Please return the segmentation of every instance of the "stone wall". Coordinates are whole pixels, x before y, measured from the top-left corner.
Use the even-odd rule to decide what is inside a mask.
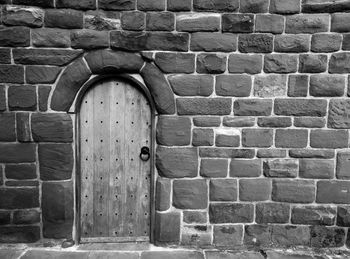
[[[350,1],[343,0],[124,0],[1,0],[0,48],[0,242],[34,242],[47,238],[72,238],[74,214],[74,117],[66,113],[79,89],[92,75],[113,72],[140,73],[155,99],[158,110],[156,164],[156,214],[155,235],[157,243],[222,248],[303,246],[317,248],[350,247],[350,236],[347,229],[350,225],[350,153],[349,149],[350,107],[349,97],[350,47]]]

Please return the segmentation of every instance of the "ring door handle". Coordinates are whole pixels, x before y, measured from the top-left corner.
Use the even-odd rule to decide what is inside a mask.
[[[140,159],[144,161],[148,161],[150,158],[150,151],[148,147],[145,146],[141,148],[140,157]]]

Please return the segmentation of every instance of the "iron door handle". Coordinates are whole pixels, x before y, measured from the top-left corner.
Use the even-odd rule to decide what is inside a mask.
[[[141,148],[140,157],[140,159],[144,161],[148,161],[150,158],[150,151],[148,147],[145,146]]]

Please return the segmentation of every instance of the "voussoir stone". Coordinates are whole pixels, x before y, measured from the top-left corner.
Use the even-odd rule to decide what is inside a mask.
[[[72,142],[73,138],[73,126],[71,117],[67,114],[49,113],[32,113],[31,123],[32,133],[34,141],[41,142]]]
[[[344,99],[335,99],[330,101],[329,108],[328,127],[335,128],[345,129],[350,128],[350,100]]]
[[[158,119],[157,128],[157,142],[162,145],[173,146],[173,145],[178,146],[189,145],[191,138],[191,122],[190,118],[184,117],[173,117],[163,116]]]
[[[7,25],[14,26],[20,26],[37,27],[41,27],[43,24],[44,11],[42,9],[34,7],[29,7],[13,6],[7,5],[9,6],[4,6],[3,11],[3,23]]]
[[[170,178],[189,177],[196,177],[198,173],[198,153],[196,148],[169,148],[158,146],[156,153],[156,166],[159,172],[162,176]]]
[[[176,208],[183,209],[206,209],[208,205],[208,188],[206,180],[175,180],[173,183],[173,204]]]

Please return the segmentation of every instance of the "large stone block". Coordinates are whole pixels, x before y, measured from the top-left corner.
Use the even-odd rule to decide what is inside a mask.
[[[348,52],[343,52],[339,53],[336,53],[332,54],[329,63],[329,73],[340,74],[346,73],[350,73],[350,53]]]
[[[175,243],[179,241],[180,239],[180,234],[181,214],[178,212],[170,212],[166,213],[156,213],[155,221],[157,222],[155,226],[155,238],[156,242],[167,243]]]
[[[214,133],[213,129],[193,129],[192,141],[192,145],[195,146],[212,146],[214,143]]]
[[[275,13],[286,14],[290,14],[299,13],[300,11],[300,1],[298,0],[294,1],[284,0],[271,0],[270,5],[270,12]]]
[[[338,206],[337,209],[337,218],[336,225],[339,226],[346,227],[350,227],[350,207],[348,206]]]
[[[73,196],[73,184],[70,180],[69,182],[44,182],[42,185],[42,202],[41,200],[42,208],[43,233],[44,238],[71,238],[73,230],[74,207],[73,204],[74,197]]]
[[[119,11],[126,10],[131,10],[135,9],[136,5],[136,1],[134,0],[98,0],[98,4],[99,8],[107,10],[115,10]]]
[[[17,27],[8,27],[0,28],[0,46],[13,47],[26,47],[30,45],[30,29],[26,27],[22,27],[21,26]]]
[[[195,51],[218,52],[231,52],[236,50],[237,41],[237,37],[235,34],[227,33],[215,33],[215,34],[207,32],[199,32],[197,33],[193,33],[191,36],[190,50]]]
[[[322,99],[282,99],[276,98],[274,104],[274,111],[276,115],[295,116],[312,116],[321,117],[326,115],[327,109],[327,101]]]
[[[240,52],[247,53],[271,53],[273,49],[273,36],[269,34],[243,34],[239,36],[238,48]]]
[[[168,80],[175,94],[179,95],[180,96],[207,96],[211,95],[213,91],[214,77],[210,75],[172,75],[168,77]]]
[[[326,123],[326,119],[325,118],[313,117],[296,117],[294,120],[294,126],[296,127],[315,128],[321,128],[325,127]]]
[[[0,194],[2,198],[0,200],[0,208],[3,209],[22,209],[39,207],[39,190],[36,188],[2,188],[4,189],[0,189]]]
[[[54,83],[56,79],[61,71],[61,68],[56,67],[40,66],[27,66],[26,69],[25,73],[26,77],[26,82],[32,84],[47,84]]]
[[[301,159],[299,160],[300,166],[299,176],[302,178],[325,179],[330,179],[334,178],[334,170],[335,166],[333,160],[315,159]]]
[[[31,125],[32,133],[34,141],[41,142],[72,142],[73,138],[73,128],[72,121],[71,117],[67,114],[49,113],[48,114],[42,113],[32,113]]]
[[[190,144],[191,136],[191,123],[190,118],[184,117],[174,117],[162,116],[158,119],[156,135],[157,133],[157,141],[160,145],[175,146],[182,146]]]
[[[183,211],[183,222],[190,224],[197,223],[197,224],[199,223],[204,224],[202,223],[207,223],[207,219],[208,217],[207,212],[199,211]]]
[[[348,26],[347,25],[350,21],[350,15],[347,13],[334,13],[336,14],[332,14],[331,25],[331,31],[334,32],[349,32],[350,30]]]
[[[310,80],[310,95],[318,97],[323,97],[321,96],[330,97],[334,97],[343,96],[345,87],[345,76],[327,75],[311,75]]]
[[[298,58],[300,59],[299,68],[299,72],[306,73],[318,73],[325,72],[327,69],[327,63],[328,59],[327,55],[323,55],[319,54],[320,55],[308,54],[303,54]]]
[[[17,110],[32,111],[36,110],[37,106],[36,93],[36,87],[32,85],[17,85],[15,86],[10,86],[8,90],[8,101],[9,109],[12,110]]]
[[[176,16],[176,30],[179,31],[193,32],[206,31],[215,32],[213,31],[218,31],[220,27],[220,15],[218,14],[202,13],[189,13],[185,14],[180,14]]]
[[[254,204],[238,203],[213,203],[209,205],[209,212],[210,222],[214,224],[225,223],[248,223],[253,221],[254,215]]]
[[[311,46],[311,50],[314,52],[334,52],[339,50],[342,42],[341,34],[318,33],[320,34],[316,34],[312,35]]]
[[[312,130],[310,134],[310,146],[314,148],[329,148],[333,149],[340,148],[346,148],[348,147],[348,143],[349,135],[347,130],[324,130],[321,129],[317,130]]]
[[[260,225],[245,225],[244,244],[247,245],[251,245],[259,247],[264,247],[269,246],[272,244],[271,239],[271,226],[266,224],[262,225],[258,224]]]
[[[145,29],[145,18],[146,16],[144,12],[136,11],[130,11],[128,12],[122,12],[121,15],[121,26],[124,30],[141,31]]]
[[[286,73],[295,73],[297,70],[298,62],[298,58],[296,55],[282,54],[267,54],[269,55],[265,55],[264,62],[264,72],[269,73],[277,73],[281,74]],[[272,76],[270,76],[270,79],[272,79]]]
[[[39,240],[40,238],[40,227],[38,226],[8,226],[4,227],[0,227],[0,243],[33,243]]]
[[[347,204],[350,198],[350,183],[347,181],[332,181],[322,180],[324,181],[319,181],[317,184],[317,191],[316,202],[319,203],[330,203],[343,204]]]
[[[255,124],[256,118],[252,117],[241,117],[229,116],[225,116],[223,119],[223,126],[230,127],[253,127]]]
[[[199,11],[210,11],[229,12],[233,12],[238,10],[239,6],[239,0],[194,0],[193,2],[193,6],[194,10]]]
[[[174,30],[175,20],[175,14],[171,12],[158,12],[160,13],[152,12],[146,14],[146,29],[149,31],[172,31]],[[169,11],[169,7],[168,5],[168,9]]]
[[[284,17],[280,15],[268,14],[264,14],[260,15],[260,14],[256,16],[255,29],[256,32],[267,33],[279,34],[283,33],[284,27]]]
[[[241,225],[215,225],[214,227],[213,240],[213,244],[217,247],[221,247],[219,248],[225,247],[229,248],[230,247],[236,247],[242,245],[243,233],[243,226]],[[226,258],[224,257],[212,257],[215,258]],[[208,255],[207,253],[207,258],[213,258],[209,256]]]
[[[203,209],[207,208],[208,204],[208,188],[206,180],[174,180],[173,185],[173,204],[176,208],[183,209]]]
[[[289,221],[290,209],[290,205],[282,203],[258,203],[256,206],[256,222],[260,224],[277,223],[288,223]]]
[[[204,177],[216,178],[221,177],[226,177],[227,175],[228,161],[225,159],[201,159],[200,170],[200,175]]]
[[[13,215],[13,223],[18,224],[32,224],[39,223],[40,221],[40,212],[36,210],[18,210],[20,211],[15,211]]]
[[[287,92],[287,77],[284,75],[272,74],[274,75],[267,75],[255,76],[254,83],[254,96],[259,97],[274,97],[285,96]],[[282,58],[274,57],[274,61],[271,62],[266,59],[270,59],[265,56],[265,64],[264,68],[265,72],[269,71],[271,72],[276,69],[275,72],[280,73],[288,72],[288,69],[284,71],[283,64],[284,62]],[[285,63],[286,67],[293,67],[293,65],[289,64],[287,66],[288,61]],[[291,61],[295,63],[295,72],[296,70],[296,65],[297,65],[296,61]]]
[[[155,64],[165,73],[193,73],[195,69],[195,55],[191,53],[174,53],[162,52],[158,52],[155,56]]]
[[[309,51],[309,41],[310,37],[309,35],[299,34],[295,35],[288,34],[284,35],[276,35],[275,37],[274,46],[274,50],[277,52],[296,53],[305,52]]]
[[[286,17],[286,33],[296,34],[305,33],[310,33],[327,32],[329,28],[329,15],[327,14],[302,14],[298,15],[290,16]]]
[[[272,196],[272,200],[280,202],[299,203],[310,203],[314,202],[315,198],[315,185],[313,181],[307,180],[297,180],[275,179],[273,181]]]
[[[7,179],[25,180],[26,179],[33,179],[37,178],[36,169],[36,165],[31,163],[32,164],[26,164],[22,163],[24,164],[7,164],[5,167],[5,174]]]
[[[255,151],[252,149],[244,149],[240,148],[236,149],[226,148],[200,148],[199,153],[200,157],[220,158],[253,158],[255,155]]]
[[[264,127],[281,128],[286,128],[292,126],[292,121],[290,117],[284,117],[279,116],[279,117],[259,117],[257,123],[259,127]]]
[[[216,74],[220,74],[225,72],[226,68],[227,58],[225,55],[219,54],[198,54],[197,57],[196,64],[197,68],[196,69],[197,73]]]
[[[273,140],[273,131],[270,129],[243,129],[242,134],[242,145],[245,147],[268,147],[272,146]]]
[[[20,163],[31,162],[35,162],[36,158],[36,148],[34,144],[30,144],[10,143],[0,143],[0,148],[2,152],[0,152],[0,162],[5,163]]]
[[[264,175],[267,177],[280,178],[293,178],[297,177],[299,168],[299,161],[296,159],[272,159],[268,160],[263,161],[263,169]]]
[[[310,241],[310,230],[308,226],[303,226],[283,225],[273,225],[271,229],[271,240],[274,245],[281,246],[289,247],[294,246],[308,246]]]
[[[156,200],[155,204],[156,210],[160,211],[164,211],[169,209],[170,208],[171,190],[171,183],[169,179],[159,177],[157,180],[156,185]]]
[[[19,26],[38,27],[42,27],[43,24],[44,12],[43,10],[39,8],[31,7],[13,6],[9,5],[8,6],[4,6],[3,11],[3,17],[2,21],[5,25],[14,26]]]
[[[349,180],[350,178],[350,169],[349,171],[350,165],[350,153],[347,151],[339,151],[337,154],[337,158],[336,163],[337,161],[336,172],[336,176],[338,179],[342,179]]]
[[[184,226],[182,229],[181,244],[186,246],[203,247],[210,246],[212,241],[212,226]]]
[[[268,99],[263,100],[261,99],[237,99],[234,103],[233,110],[235,115],[242,116],[268,116],[271,114],[272,110],[272,101]]]
[[[8,142],[15,141],[16,139],[16,123],[15,114],[13,113],[0,113],[0,141]]]
[[[302,12],[307,13],[318,13],[331,12],[329,13],[336,12],[340,12],[345,11],[350,9],[350,3],[349,1],[337,0],[326,0],[322,1],[314,0],[303,0],[302,3]]]
[[[289,156],[295,158],[316,158],[329,159],[334,158],[335,154],[335,152],[334,150],[324,149],[290,149],[289,152]]]
[[[96,7],[96,1],[94,0],[57,0],[56,5],[56,7],[60,8],[64,8],[81,9],[85,10],[88,9],[95,9]]]
[[[242,201],[265,201],[270,199],[271,193],[271,180],[269,179],[240,179],[239,182],[239,199]]]
[[[79,29],[83,28],[83,12],[75,10],[69,9],[46,9],[45,14],[44,23],[45,27],[57,28],[70,29]]]
[[[18,83],[23,84],[24,82],[24,68],[23,66],[15,65],[0,65],[0,83]]]
[[[345,231],[343,228],[331,227],[318,226],[314,226],[310,228],[311,234],[311,244],[310,242],[311,247],[324,248],[338,247],[342,247],[344,245],[345,241]]]
[[[317,225],[334,225],[336,216],[336,209],[332,207],[312,206],[306,206],[302,207],[294,207],[292,210],[291,218],[291,222],[294,224]]]
[[[108,32],[104,31],[99,31],[91,30],[83,29],[85,30],[80,30],[72,31],[71,34],[71,47],[77,49],[91,49],[104,48],[108,48],[109,46],[109,37]]]
[[[254,15],[250,14],[223,14],[222,17],[222,28],[223,32],[242,33],[252,33],[254,28]]]
[[[169,148],[158,146],[156,153],[156,166],[160,175],[170,178],[189,177],[196,177],[198,173],[198,153],[196,148]]]
[[[222,96],[246,97],[250,95],[252,82],[251,77],[246,75],[220,75],[216,77],[215,91],[217,95]]]
[[[209,186],[210,190],[209,197],[210,197],[210,201],[236,201],[237,199],[237,180],[233,179],[211,179],[210,182]]]
[[[53,47],[60,48],[69,47],[70,45],[70,35],[69,31],[60,29],[46,28],[42,28],[40,29],[36,29],[31,31],[32,43],[35,47]]]
[[[226,115],[231,113],[232,101],[230,98],[177,98],[176,102],[179,115]]]
[[[257,55],[237,54],[231,54],[229,57],[228,65],[228,69],[230,73],[239,73],[256,74],[260,73],[262,69],[262,55]]]
[[[308,131],[304,129],[277,129],[275,135],[275,145],[276,147],[285,148],[303,148],[307,146],[308,140]]]
[[[336,128],[345,129],[350,128],[350,116],[349,112],[350,106],[350,101],[346,99],[338,99],[340,100],[333,99],[335,100],[330,100],[329,108],[328,127],[332,128]]]
[[[257,177],[261,176],[261,168],[262,170],[261,160],[259,159],[243,160],[245,159],[232,159],[230,165],[230,176],[233,177]]]

